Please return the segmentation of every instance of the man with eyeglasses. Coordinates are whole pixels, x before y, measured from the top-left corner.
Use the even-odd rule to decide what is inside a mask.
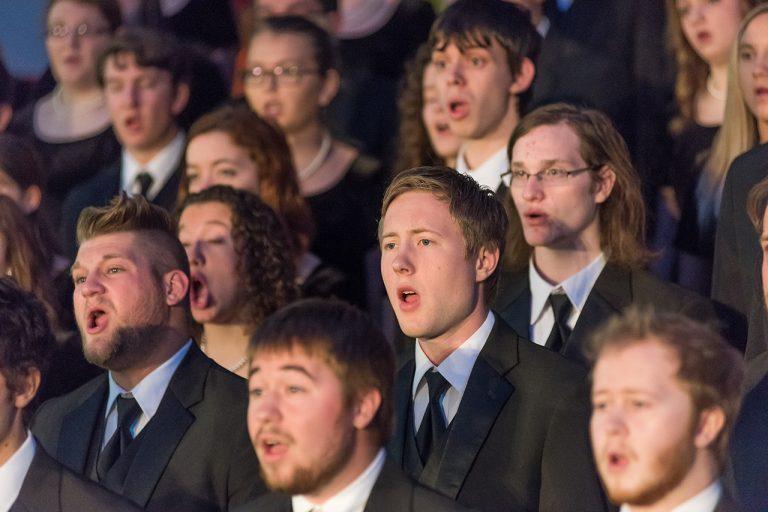
[[[656,279],[641,268],[651,255],[644,245],[645,211],[639,179],[630,162],[626,144],[607,117],[599,111],[579,108],[560,103],[539,108],[522,119],[509,141],[510,171],[510,193],[515,213],[510,220],[509,272],[502,280],[502,289],[493,306],[518,332],[536,342],[583,364],[582,345],[587,336],[605,320],[634,303],[650,303],[665,311],[679,312],[702,321],[715,319],[713,304],[694,293]]]

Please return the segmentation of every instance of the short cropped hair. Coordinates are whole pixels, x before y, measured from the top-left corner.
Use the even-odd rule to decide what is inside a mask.
[[[523,62],[526,58],[536,63],[541,45],[541,37],[533,25],[527,12],[514,4],[503,0],[458,0],[447,8],[436,20],[431,29],[428,45],[434,50],[441,50],[451,43],[456,44],[462,51],[471,47],[489,48],[494,40],[502,47],[506,54],[510,72],[516,78],[521,71]],[[520,108],[524,109],[531,96],[531,88],[519,95]]]
[[[383,220],[390,205],[399,196],[407,192],[429,192],[437,199],[448,204],[450,214],[460,227],[464,237],[467,259],[476,257],[482,247],[491,250],[499,249],[500,261],[505,249],[505,236],[508,220],[503,205],[497,200],[493,191],[480,185],[472,178],[447,167],[418,167],[404,171],[395,177],[385,192],[381,210],[381,219]],[[494,296],[500,272],[500,264],[486,280],[485,298],[488,303]],[[381,235],[382,221],[379,222],[379,236]]]
[[[285,226],[276,213],[256,195],[249,192],[222,185],[216,185],[189,196],[179,208],[178,216],[190,205],[214,202],[222,203],[230,210],[232,226],[231,233],[238,258],[237,267],[240,285],[245,291],[244,297],[249,335],[253,332],[267,316],[298,298],[299,292],[297,283],[291,243]]]
[[[537,108],[525,116],[513,131],[508,146],[508,158],[511,162],[513,148],[518,140],[540,126],[566,125],[573,130],[580,142],[580,154],[587,166],[595,168],[610,167],[616,178],[611,194],[606,201],[599,205],[599,227],[601,248],[609,262],[630,268],[640,268],[651,258],[645,244],[645,221],[646,209],[642,194],[640,178],[632,165],[627,145],[609,118],[598,110],[578,107],[563,103],[556,103]],[[510,210],[515,212],[510,218],[509,249],[507,264],[510,270],[518,270],[527,267],[533,249],[525,240],[519,216],[512,201],[508,202]],[[599,180],[599,170],[591,173],[593,180]]]
[[[170,34],[149,28],[139,27],[122,27],[117,32],[106,48],[101,53],[97,61],[97,79],[101,87],[105,87],[105,78],[104,74],[107,61],[111,58],[115,58],[115,65],[119,68],[124,65],[123,56],[133,56],[137,66],[144,68],[152,67],[167,71],[171,76],[172,83],[175,88],[181,83],[188,83],[190,79],[190,64],[176,39]]]
[[[362,311],[341,301],[322,299],[306,299],[291,304],[268,318],[251,338],[249,352],[251,360],[257,353],[290,351],[299,348],[312,357],[320,357],[331,367],[342,384],[347,404],[351,405],[359,394],[372,389],[378,390],[381,395],[381,404],[369,428],[376,433],[381,444],[385,444],[391,435],[393,419],[393,388],[395,365],[393,349],[374,322]]]
[[[30,292],[23,290],[13,279],[4,277],[0,281],[0,354],[0,370],[11,393],[21,392],[24,378],[32,368],[37,368],[44,378],[47,371],[50,354],[54,351],[56,342],[43,304]],[[26,424],[34,409],[33,405],[26,408],[23,415]]]
[[[768,204],[768,178],[765,178],[756,184],[750,191],[747,201],[747,213],[758,234],[762,235],[764,226],[763,221],[766,208]]]
[[[329,32],[313,21],[305,17],[293,15],[264,18],[256,27],[250,39],[252,39],[263,32],[270,32],[276,34],[296,34],[304,37],[310,42],[319,74],[324,77],[330,70],[338,69],[338,59],[336,45],[334,39]]]
[[[679,360],[677,378],[687,390],[693,403],[695,418],[704,410],[715,407],[721,408],[725,415],[725,424],[717,439],[713,444],[712,451],[722,471],[727,458],[728,441],[739,411],[745,368],[741,355],[732,347],[711,327],[676,313],[655,312],[652,308],[631,307],[622,315],[613,317],[592,335],[585,347],[586,356],[593,368],[603,353],[612,350],[619,350],[652,340],[657,341],[674,352]]]

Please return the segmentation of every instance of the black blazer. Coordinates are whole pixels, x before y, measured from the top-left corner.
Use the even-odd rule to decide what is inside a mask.
[[[594,285],[576,324],[568,340],[561,349],[561,353],[570,359],[587,365],[582,349],[589,335],[606,320],[612,316],[620,313],[632,304],[651,305],[662,311],[678,312],[697,320],[709,322],[718,322],[718,315],[715,306],[708,300],[693,292],[676,285],[659,280],[646,271],[632,270],[608,263],[604,268]],[[493,308],[518,332],[526,336],[529,334],[531,310],[531,294],[527,268],[523,271],[511,274],[503,274],[500,292],[495,301]],[[725,330],[727,334],[736,319],[726,318],[729,324]]]
[[[751,188],[768,175],[768,144],[763,144],[743,154],[734,160],[726,176],[723,192],[715,241],[712,284],[712,298],[738,310],[749,318],[749,329],[746,356],[748,360],[768,349],[768,340],[765,336],[764,325],[764,309],[760,284],[759,264],[761,263],[759,237],[748,217],[746,209],[747,198]]]
[[[19,495],[8,512],[73,512],[92,511],[115,512],[138,512],[140,509],[128,501],[96,484],[79,476],[68,470],[52,458],[38,445],[33,459],[22,485]]]
[[[410,480],[392,461],[388,459],[374,485],[364,508],[364,512],[464,512],[468,509]],[[252,502],[237,508],[234,512],[292,512],[291,495],[277,493],[269,493]]]
[[[120,190],[122,168],[120,158],[115,163],[102,169],[95,175],[88,180],[72,189],[65,198],[62,208],[62,217],[60,231],[60,243],[65,255],[73,259],[77,252],[76,235],[77,220],[81,211],[85,208],[91,206],[104,206],[115,196],[119,194]],[[184,158],[182,158],[179,164],[161,190],[151,202],[160,206],[169,211],[173,211],[176,205],[176,200],[181,179],[185,170]]]
[[[150,511],[222,511],[252,499],[264,491],[258,472],[258,462],[246,430],[247,388],[244,380],[218,366],[193,344],[172,378],[156,413],[141,433],[143,438],[123,484],[112,482],[108,473],[102,484]],[[109,381],[105,373],[65,396],[44,403],[34,418],[32,429],[45,449],[64,465],[80,475],[85,473],[91,438],[98,429],[100,415],[104,414]]]
[[[487,511],[524,511],[593,512],[605,510],[607,506],[592,459],[588,436],[589,410],[584,370],[559,355],[519,337],[497,314],[496,322],[474,365],[458,410],[451,423],[442,457],[430,457],[418,478],[419,482],[465,505]],[[389,449],[393,460],[403,468],[406,436],[415,436],[410,411],[415,362],[412,355],[398,371],[395,385],[396,423]]]

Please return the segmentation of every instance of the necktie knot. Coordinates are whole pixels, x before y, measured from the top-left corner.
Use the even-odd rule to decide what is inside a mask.
[[[424,375],[427,382],[429,398],[432,401],[439,400],[450,385],[448,381],[435,369],[429,371]]]
[[[565,293],[551,293],[548,299],[553,310],[556,321],[563,321],[567,322],[569,316],[572,308],[572,305],[568,297]]]
[[[124,429],[128,429],[138,416],[141,411],[137,401],[131,396],[127,396],[119,395],[116,400],[116,404],[118,417],[118,430]]]
[[[568,297],[565,293],[553,293],[548,296],[548,301],[553,311],[554,319],[554,324],[551,332],[546,342],[545,346],[555,351],[559,352],[567,341],[570,335],[571,331],[568,325],[568,320],[572,310],[572,305]]]
[[[141,171],[135,178],[133,184],[131,188],[131,193],[134,195],[140,195],[145,197],[149,191],[154,181],[151,175],[145,171]]]

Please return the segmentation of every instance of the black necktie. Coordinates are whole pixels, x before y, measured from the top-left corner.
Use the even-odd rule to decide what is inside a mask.
[[[423,463],[426,464],[430,454],[435,447],[438,446],[446,430],[446,425],[442,408],[440,404],[440,399],[450,386],[447,380],[436,370],[432,369],[425,374],[427,382],[429,397],[429,405],[417,433],[416,440],[419,453]]]
[[[130,426],[140,414],[141,410],[136,400],[132,397],[126,397],[119,395],[116,400],[118,419],[118,425],[116,430],[101,452],[99,456],[97,467],[97,473],[100,481],[103,479],[109,470],[125,451],[133,439],[130,430]]]
[[[152,185],[153,181],[152,176],[148,173],[142,170],[135,178],[130,192],[134,195],[140,195],[146,197],[147,194]]]
[[[554,351],[559,352],[567,341],[571,331],[567,323],[572,309],[572,305],[565,293],[552,293],[548,299],[549,303],[553,310],[555,322],[548,338],[547,338],[545,346]]]

